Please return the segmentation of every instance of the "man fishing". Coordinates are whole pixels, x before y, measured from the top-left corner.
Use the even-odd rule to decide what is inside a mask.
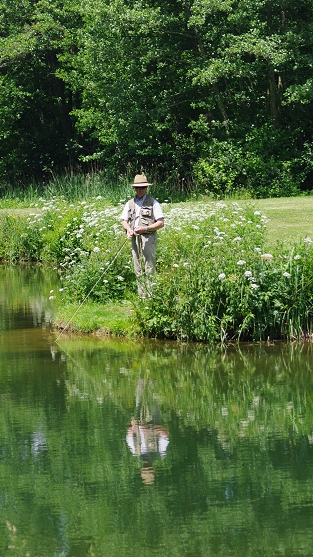
[[[135,197],[127,202],[121,215],[123,228],[126,232],[128,237],[132,239],[132,253],[134,264],[134,268],[137,279],[139,297],[143,298],[152,296],[152,287],[150,279],[155,274],[156,268],[156,231],[164,226],[164,216],[160,204],[147,193],[147,189],[150,184],[147,180],[146,176],[141,173],[135,176],[132,186],[136,193]]]

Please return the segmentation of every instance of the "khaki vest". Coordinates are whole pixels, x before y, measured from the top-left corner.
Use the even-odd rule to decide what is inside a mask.
[[[153,211],[153,204],[154,200],[151,196],[147,194],[145,198],[144,202],[140,210],[139,217],[139,226],[148,226],[155,222]],[[134,199],[129,200],[128,221],[129,224],[133,229],[136,216],[135,205]]]

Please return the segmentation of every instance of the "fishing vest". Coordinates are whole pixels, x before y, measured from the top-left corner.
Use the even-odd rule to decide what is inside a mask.
[[[139,226],[148,226],[154,223],[155,221],[153,213],[153,204],[154,200],[151,196],[147,194],[144,200],[142,207],[140,208],[139,219]],[[136,217],[135,202],[133,197],[129,202],[128,217],[128,222],[132,229],[133,228]],[[152,231],[147,233],[153,233]]]

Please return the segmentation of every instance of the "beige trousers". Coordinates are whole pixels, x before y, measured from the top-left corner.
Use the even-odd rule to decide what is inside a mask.
[[[151,277],[155,274],[156,268],[156,249],[157,237],[156,233],[135,235],[132,238],[132,253],[134,264],[134,268],[137,279],[138,291],[139,297],[152,297],[152,288]]]

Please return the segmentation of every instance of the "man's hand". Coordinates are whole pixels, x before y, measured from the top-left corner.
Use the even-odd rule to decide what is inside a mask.
[[[140,235],[146,232],[146,227],[141,226],[137,226],[136,228],[135,226],[134,232],[135,234]]]

